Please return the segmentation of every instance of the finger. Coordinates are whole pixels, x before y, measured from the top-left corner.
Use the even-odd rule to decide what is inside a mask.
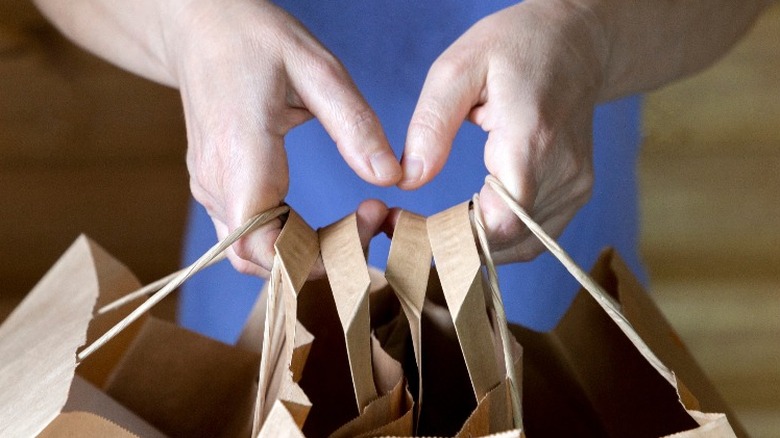
[[[521,239],[512,245],[504,248],[495,248],[491,247],[493,262],[498,265],[507,263],[531,261],[547,249],[537,237],[529,232]],[[568,223],[570,218],[565,215],[557,215],[539,224],[545,231],[545,232],[554,238],[559,236]]]
[[[362,247],[364,248],[364,252],[367,252],[368,247],[372,238],[381,232],[387,220],[390,211],[384,203],[375,199],[370,199],[362,202],[357,209],[357,219],[358,231]]]
[[[236,254],[232,246],[225,251],[232,266],[238,271],[245,274],[266,278],[270,276],[270,271],[255,263],[240,257]],[[224,239],[229,233],[228,227],[219,220],[212,218],[217,235],[220,241]]]
[[[362,202],[358,207],[356,212],[358,232],[365,259],[368,259],[370,241],[383,230],[382,229],[387,221],[390,211],[384,203],[375,199],[369,199]]]
[[[381,230],[388,238],[392,239],[396,227],[401,213],[403,209],[399,207],[394,207],[389,210],[387,217],[385,221],[382,225]]]
[[[359,238],[364,254],[367,254],[371,239],[379,233],[386,222],[390,211],[385,204],[378,200],[369,199],[361,203],[358,207],[356,212],[357,218],[357,225]],[[321,255],[312,267],[308,279],[313,280],[325,277],[326,273]]]
[[[256,215],[281,204],[286,194],[288,185],[287,161],[282,138],[255,125],[247,125],[228,136],[228,146],[221,155],[226,162],[210,171],[221,175],[221,193],[223,202],[221,214],[216,217],[224,223],[228,231],[234,230]],[[275,219],[244,236],[232,245],[231,249],[237,257],[248,261],[265,271],[271,271],[275,251],[273,245],[281,230],[282,223],[280,219]],[[256,269],[241,268],[255,273]]]
[[[512,196],[532,217],[536,217],[535,205],[538,190],[534,171],[536,164],[531,142],[524,133],[521,126],[515,126],[511,128],[498,128],[491,132],[485,145],[485,163],[488,171],[502,182]],[[481,193],[484,216],[488,237],[498,248],[503,247],[523,235],[527,233],[527,229],[490,187],[486,185],[482,189]]]
[[[234,230],[256,215],[281,204],[286,194],[288,185],[287,161],[282,138],[272,133],[249,129],[245,132],[255,133],[256,138],[246,138],[238,133],[236,146],[227,155],[228,164],[220,170],[224,173],[221,187],[225,204],[223,206],[224,222],[230,230]],[[273,262],[274,252],[274,243],[281,230],[282,222],[278,218],[243,237],[232,245],[232,249],[239,258],[249,261],[270,272]]]
[[[480,205],[482,212],[487,236],[491,246],[494,251],[501,250],[510,247],[528,236],[530,232],[506,205],[504,201],[490,186],[486,184],[482,188],[480,192]]]
[[[460,127],[472,108],[479,103],[484,83],[484,72],[478,67],[483,64],[468,54],[457,54],[445,53],[432,66],[426,79],[408,129],[407,138],[402,160],[403,178],[399,184],[400,188],[409,190],[418,188],[429,181],[440,172],[451,150],[452,143]]]
[[[486,184],[483,188],[480,195],[480,205],[484,218],[491,214],[505,218],[509,216],[513,219],[511,227],[504,226],[488,231],[488,236],[496,263],[505,263],[531,260],[545,250],[544,246],[516,216],[509,208],[506,203],[494,190],[491,186]],[[559,189],[552,197],[552,201],[537,203],[532,218],[553,238],[558,238],[569,222],[583,204],[587,198],[577,194],[568,187]],[[510,222],[504,219],[504,225]],[[492,210],[500,210],[499,214]]]
[[[276,73],[262,72],[267,81],[255,81],[249,76],[228,77],[218,74],[207,87],[200,81],[185,82],[182,89],[189,145],[187,158],[193,196],[204,205],[215,222],[223,225],[222,236],[235,229],[257,214],[279,205],[286,195],[288,184],[287,161],[282,137],[291,124],[285,114],[285,90],[274,80]],[[255,273],[270,270],[273,258],[273,244],[281,226],[279,220],[270,225],[239,240],[232,246],[234,267],[244,272]],[[302,118],[307,117],[304,111],[292,109],[288,115],[296,112]],[[238,258],[250,261],[250,264],[240,262]]]
[[[323,49],[313,48],[311,52],[291,59],[287,67],[291,82],[305,106],[320,122],[335,142],[340,153],[350,167],[365,181],[382,186],[390,186],[396,184],[401,177],[401,167],[388,141],[377,116],[362,96],[345,69],[334,56]]]

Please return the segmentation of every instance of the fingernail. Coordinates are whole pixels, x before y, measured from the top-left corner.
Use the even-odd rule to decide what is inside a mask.
[[[424,167],[424,163],[420,158],[412,156],[404,157],[403,163],[403,167],[404,175],[401,182],[403,184],[410,184],[418,182],[421,178],[423,174]]]
[[[389,152],[385,151],[373,155],[370,159],[372,170],[376,177],[382,180],[389,180],[397,178],[400,170],[400,166],[394,155]]]

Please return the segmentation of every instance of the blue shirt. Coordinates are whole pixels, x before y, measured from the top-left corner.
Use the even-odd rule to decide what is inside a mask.
[[[484,1],[440,0],[424,2],[410,0],[364,1],[285,0],[278,3],[298,19],[329,49],[342,61],[369,103],[376,112],[397,155],[401,155],[409,121],[429,67],[448,46],[479,19],[514,3],[507,1]],[[290,190],[286,200],[313,227],[325,226],[355,210],[362,200],[372,198],[428,216],[464,201],[480,190],[487,172],[482,159],[486,133],[466,121],[455,139],[450,157],[442,172],[430,184],[410,193],[396,188],[378,188],[362,181],[345,163],[321,125],[314,119],[292,130],[285,139],[290,168]],[[559,240],[580,265],[587,269],[594,263],[601,248],[615,246],[637,274],[643,276],[636,252],[638,229],[635,165],[640,137],[640,98],[632,97],[599,106],[596,110],[594,124],[594,161],[595,183],[591,200],[575,217]],[[184,286],[180,316],[185,326],[226,341],[235,339],[262,284],[262,280],[236,273],[226,261],[198,275]],[[578,288],[576,283],[551,255],[543,254],[532,262],[502,266],[499,273],[508,319],[538,330],[550,330],[567,308]],[[184,263],[191,263],[216,241],[211,221],[202,208],[193,201],[184,250]],[[381,236],[373,239],[368,262],[383,268],[390,242]]]

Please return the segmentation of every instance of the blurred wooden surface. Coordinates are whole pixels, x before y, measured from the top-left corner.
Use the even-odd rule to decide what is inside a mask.
[[[126,263],[146,282],[177,268],[188,193],[188,180],[184,164],[185,140],[182,111],[177,92],[120,71],[85,53],[65,40],[41,17],[28,0],[4,0],[0,6],[0,297],[15,297],[28,291],[55,260],[81,232],[88,234]]]
[[[643,220],[642,251],[651,276],[651,288],[658,303],[754,437],[780,437],[780,3],[767,13],[743,42],[710,70],[648,95],[645,106],[645,142],[640,163]]]
[[[780,4],[765,16],[747,39],[711,70],[647,96],[646,105],[646,142],[639,166],[644,218],[642,250],[649,269],[655,298],[754,437],[780,436],[780,182]],[[126,74],[76,49],[49,27],[27,0],[7,0],[0,4],[0,321],[81,231],[88,233],[148,282],[177,267],[188,194],[183,119],[177,93]]]

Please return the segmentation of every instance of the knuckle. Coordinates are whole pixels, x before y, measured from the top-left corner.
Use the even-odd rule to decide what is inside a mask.
[[[435,104],[431,102],[426,102],[415,111],[412,121],[410,123],[409,130],[412,134],[424,137],[428,135],[436,137],[440,137],[444,134],[446,123],[442,114]]]
[[[251,260],[254,254],[250,245],[247,241],[247,239],[240,239],[232,245],[233,251],[238,258],[245,261]]]
[[[273,238],[272,234],[261,229],[256,231],[256,233],[263,233],[258,235],[251,235],[244,238],[240,239],[231,246],[232,252],[236,257],[236,262],[245,263],[252,268],[253,272],[264,269],[270,271],[274,257]]]
[[[259,270],[257,266],[250,262],[246,260],[238,258],[231,258],[230,261],[233,267],[239,272],[246,275],[256,275]]]
[[[362,136],[372,132],[378,127],[379,122],[373,111],[369,107],[364,107],[358,109],[347,116],[345,126],[347,126],[347,134],[355,136]]]
[[[578,148],[570,148],[566,146],[567,148],[559,166],[560,172],[560,184],[569,187],[574,199],[586,201],[590,196],[594,180],[592,161],[589,155],[578,152]]]
[[[189,183],[190,191],[194,199],[204,207],[208,212],[216,212],[219,207],[213,194],[209,188],[213,185],[210,184],[210,179],[203,175],[191,173]]]
[[[584,172],[575,182],[572,192],[580,207],[581,206],[588,202],[592,195],[594,180],[593,172]]]
[[[520,262],[528,262],[533,260],[543,252],[544,248],[542,244],[537,241],[535,237],[531,236],[519,245],[518,245],[516,250],[514,256],[515,261]]]
[[[442,81],[445,83],[451,83],[458,82],[464,78],[469,72],[470,68],[470,64],[464,57],[447,54],[442,54],[432,65],[429,72],[429,76],[437,78],[437,80]]]
[[[567,185],[577,186],[579,181],[581,181],[585,176],[585,159],[574,154],[568,151],[561,154],[565,156],[558,159],[557,167],[559,174],[560,184]]]
[[[326,81],[342,81],[350,79],[347,72],[339,59],[330,52],[324,49],[319,49],[308,55],[308,66],[313,77],[319,78]]]

